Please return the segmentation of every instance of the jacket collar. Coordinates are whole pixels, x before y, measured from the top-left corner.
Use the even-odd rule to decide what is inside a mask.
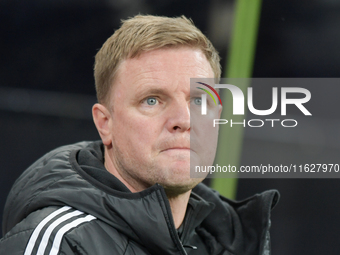
[[[109,173],[102,166],[105,181],[110,179],[114,200],[124,199],[124,204],[120,207],[116,207],[111,210],[122,210],[117,213],[124,216],[124,221],[128,223],[131,231],[138,236],[134,240],[143,244],[147,244],[148,249],[154,249],[155,254],[166,254],[164,250],[172,251],[168,254],[176,254],[177,251],[181,255],[183,249],[181,243],[186,244],[190,244],[190,236],[196,228],[210,249],[210,254],[218,254],[225,249],[232,254],[253,254],[254,250],[258,250],[261,255],[269,241],[267,237],[270,225],[270,213],[272,209],[278,201],[279,195],[277,191],[268,191],[239,202],[232,201],[223,197],[203,184],[197,185],[193,190],[190,198],[187,213],[184,221],[183,231],[180,243],[173,221],[169,203],[162,186],[157,184],[139,193],[132,193],[115,177]],[[98,148],[91,152],[98,160],[102,160],[103,147],[99,150]],[[131,208],[132,214],[125,214],[126,208]],[[78,158],[81,153],[90,153],[91,149],[87,151],[84,150],[78,154]],[[150,230],[150,234],[145,235],[145,229]],[[95,147],[102,144],[95,143],[91,145]],[[91,155],[86,155],[85,158],[89,159]],[[134,237],[132,234],[126,233],[130,237]],[[81,175],[81,169],[77,170]],[[120,203],[115,200],[114,204]],[[114,227],[119,229],[119,225]]]
[[[175,254],[182,255],[186,254],[179,239],[173,221],[169,203],[163,188],[157,184],[139,193],[132,193],[112,175],[105,171],[109,175],[101,176],[98,171],[94,171],[98,176],[89,173],[89,166],[100,169],[102,164],[102,151],[100,142],[83,142],[77,144],[61,147],[47,154],[36,162],[22,174],[13,187],[7,200],[4,213],[4,232],[8,231],[16,224],[36,210],[50,206],[62,206],[67,205],[92,215],[115,228],[122,233],[143,246],[152,254]],[[223,249],[232,254],[262,254],[268,242],[267,233],[268,233],[270,212],[278,198],[278,191],[268,191],[241,202],[232,201],[224,198],[203,184],[199,184],[193,190],[189,206],[193,211],[192,217],[187,217],[189,233],[194,227],[210,248],[210,254],[219,254]],[[78,162],[78,156],[84,151],[88,154],[84,157],[93,163]],[[190,236],[185,234],[183,229],[184,240]],[[105,182],[106,176],[110,181]],[[214,204],[214,210],[210,204]]]
[[[182,243],[186,244],[195,228],[200,224],[213,209],[214,205],[206,201],[196,194],[192,193],[190,198],[187,213],[183,225],[183,233],[180,240],[174,225],[170,205],[165,193],[164,189],[161,185],[157,184],[141,192],[133,193],[128,190],[118,179],[107,171],[103,165],[103,148],[101,143],[93,143],[87,148],[71,154],[72,164],[73,167],[81,176],[101,190],[105,191],[104,198],[108,212],[114,212],[114,215],[111,214],[101,218],[103,220],[138,243],[145,246],[152,254],[185,254]],[[93,215],[99,218],[101,215]]]

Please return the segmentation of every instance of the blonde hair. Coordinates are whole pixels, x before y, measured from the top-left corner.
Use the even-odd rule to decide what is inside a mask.
[[[221,73],[220,58],[216,50],[206,36],[193,24],[192,20],[188,19],[184,16],[174,18],[146,15],[138,15],[122,22],[122,26],[110,37],[106,41],[96,55],[95,59],[94,72],[95,81],[98,103],[107,103],[109,93],[118,68],[121,62],[126,59],[136,57],[145,52],[167,47],[177,47],[186,46],[199,49],[203,52],[210,64],[216,78],[220,79]]]

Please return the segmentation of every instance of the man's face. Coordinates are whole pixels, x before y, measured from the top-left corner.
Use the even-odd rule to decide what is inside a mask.
[[[204,54],[200,50],[184,47],[179,48],[169,48],[150,51],[142,54],[138,57],[123,61],[118,70],[110,96],[110,117],[109,126],[112,143],[112,152],[109,156],[117,170],[124,179],[138,191],[145,189],[156,183],[163,185],[167,192],[174,195],[187,192],[203,179],[195,178],[190,178],[190,156],[199,164],[212,163],[216,149],[217,133],[203,130],[195,133],[199,140],[202,133],[201,143],[205,149],[209,150],[209,141],[213,141],[211,145],[213,153],[208,153],[202,149],[190,150],[190,135],[194,128],[190,126],[190,107],[201,107],[190,95],[190,78],[201,78],[214,77],[212,69]],[[211,118],[218,118],[219,114],[218,108]]]

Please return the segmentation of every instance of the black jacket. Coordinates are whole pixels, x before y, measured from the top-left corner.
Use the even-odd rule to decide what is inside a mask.
[[[103,145],[99,142],[83,142],[59,148],[45,155],[28,168],[15,183],[8,197],[4,211],[3,228],[4,237],[0,240],[0,254],[66,254],[87,254],[91,255],[120,254],[184,255],[189,254],[230,255],[269,254],[269,241],[270,213],[279,196],[277,191],[267,191],[240,202],[229,201],[201,183],[193,190],[183,224],[179,230],[175,229],[168,200],[162,186],[157,184],[139,193],[132,193],[116,178],[105,170],[103,163]]]

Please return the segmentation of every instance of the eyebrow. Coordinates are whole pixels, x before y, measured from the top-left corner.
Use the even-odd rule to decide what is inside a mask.
[[[202,90],[199,89],[195,87],[196,88],[192,88],[190,91],[190,95],[193,96],[201,95],[202,94]]]
[[[142,89],[137,89],[136,96],[137,97],[143,97],[147,95],[154,94],[160,95],[164,95],[168,94],[165,89],[159,88],[140,88]]]

